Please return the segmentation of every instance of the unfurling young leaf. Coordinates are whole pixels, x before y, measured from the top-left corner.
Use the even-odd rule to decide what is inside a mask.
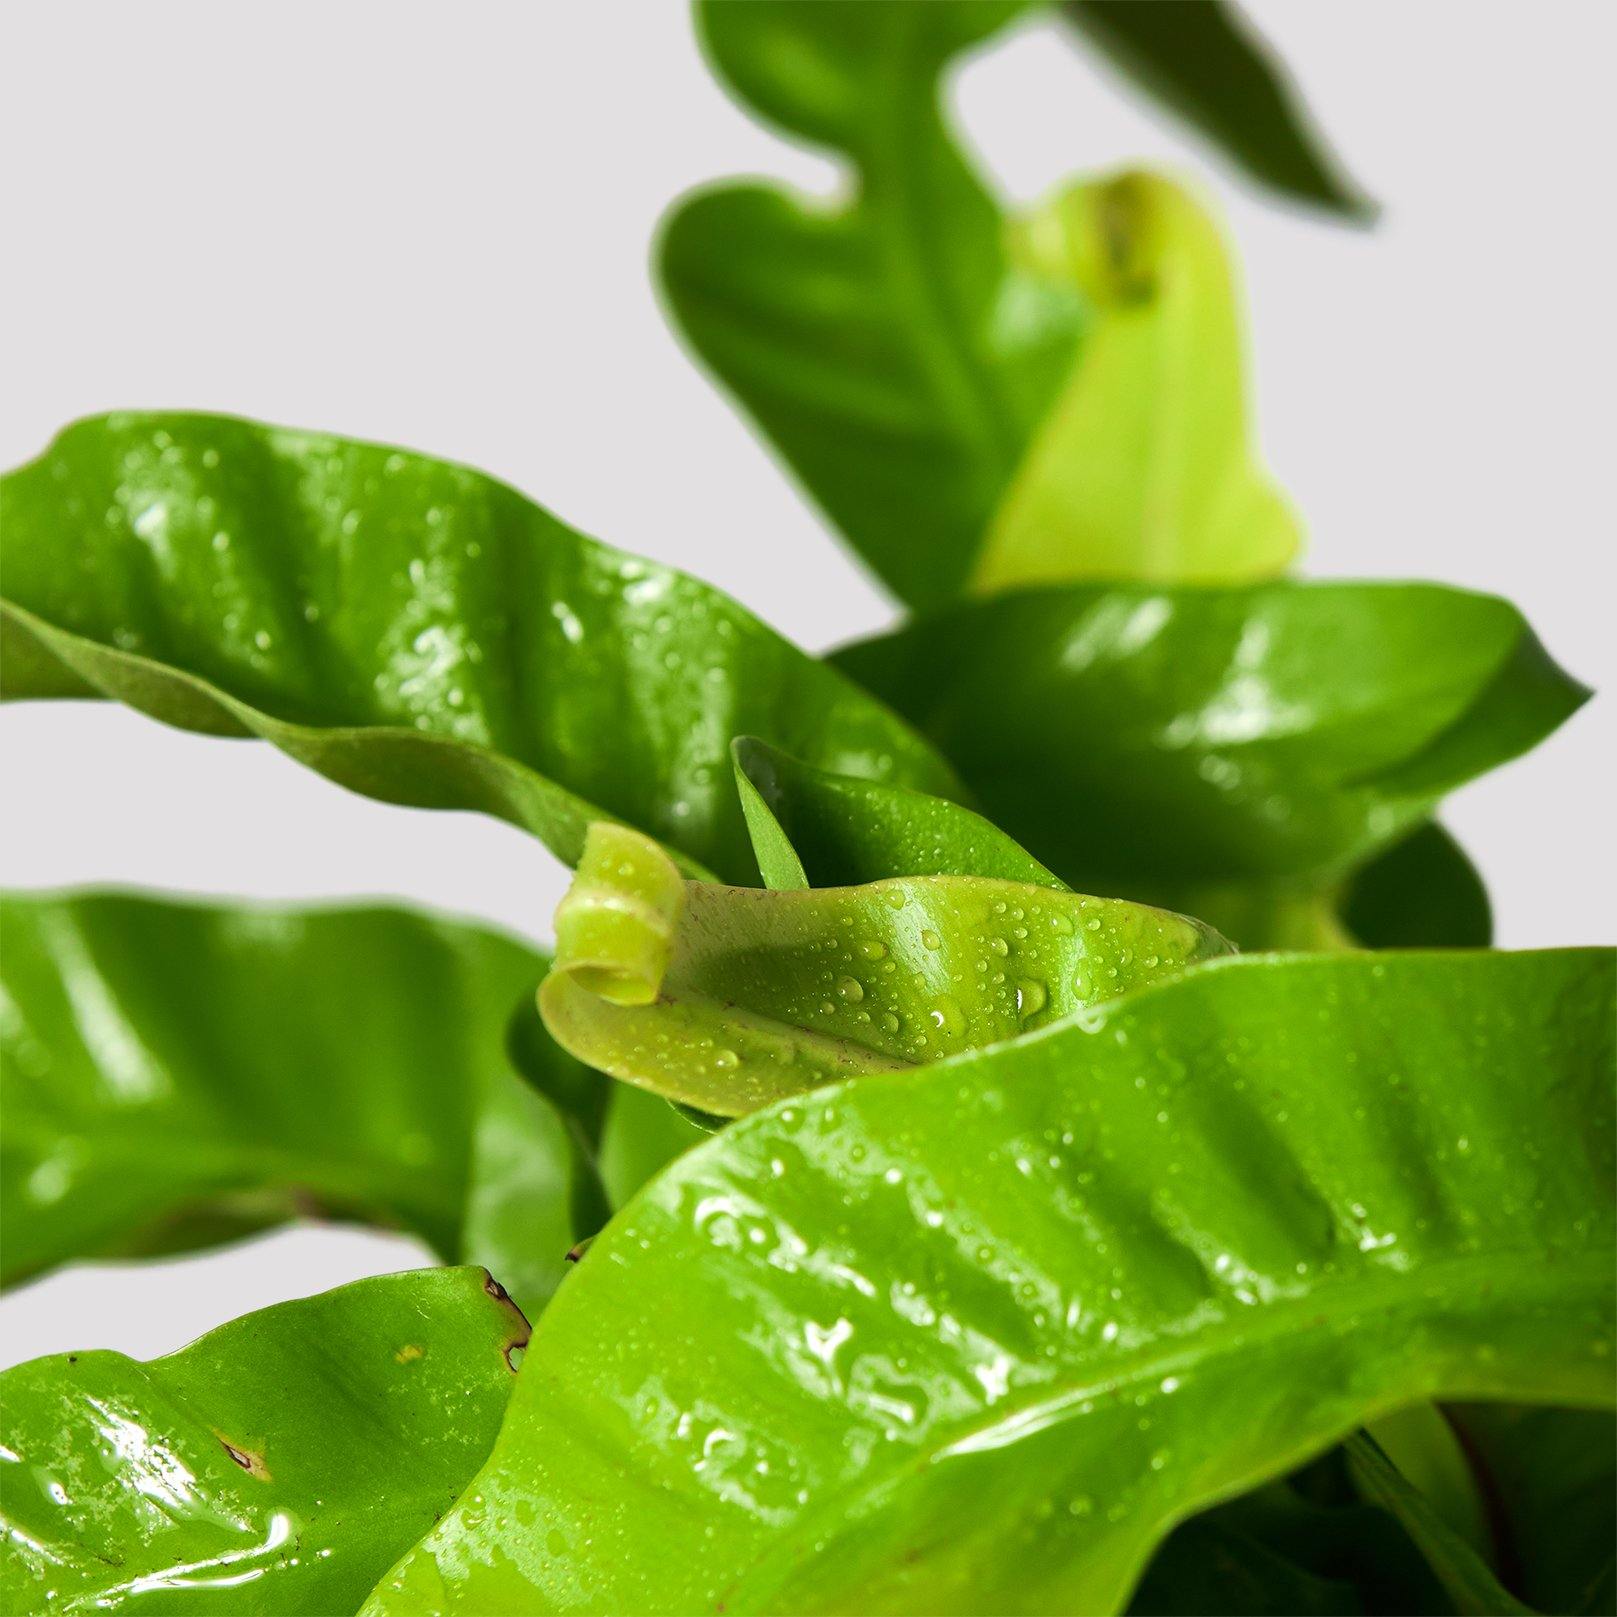
[[[978,593],[1032,583],[1132,579],[1170,583],[1249,582],[1284,572],[1300,546],[1298,517],[1254,457],[1248,420],[1241,321],[1236,289],[1217,225],[1197,201],[1173,183],[1143,172],[1073,186],[1013,229],[1011,258],[1038,280],[1072,287],[1094,312],[1090,328],[996,509],[973,567],[970,587]]]
[[[1229,949],[1221,938],[1197,922],[1161,911],[1016,882],[972,877],[909,877],[850,887],[771,892],[687,881],[654,842],[624,827],[603,823],[592,827],[573,887],[557,909],[557,963],[539,992],[544,1022],[559,1044],[588,1065],[708,1113],[730,1117],[847,1075],[897,1070],[1016,1037]]]
[[[522,1315],[483,1269],[462,1268],[385,1276],[247,1315],[164,1357],[143,1364],[106,1350],[57,1354],[0,1373],[5,1435],[0,1446],[0,1581],[6,1612],[196,1612],[321,1617],[354,1610],[377,1577],[451,1505],[490,1451],[530,1329]]]

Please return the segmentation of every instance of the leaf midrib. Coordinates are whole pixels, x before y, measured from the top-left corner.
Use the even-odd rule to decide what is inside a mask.
[[[832,1502],[799,1518],[748,1562],[747,1570],[725,1590],[727,1601],[757,1570],[791,1557],[790,1545],[803,1540],[830,1540],[826,1525],[865,1517],[868,1505],[905,1484],[911,1475],[941,1460],[1007,1444],[982,1442],[997,1431],[1026,1429],[1026,1436],[1083,1415],[1070,1413],[1083,1405],[1185,1371],[1205,1371],[1211,1363],[1286,1339],[1299,1315],[1309,1316],[1299,1335],[1328,1326],[1334,1319],[1372,1311],[1385,1298],[1389,1317],[1417,1286],[1417,1303],[1430,1293],[1433,1275],[1477,1276],[1470,1286],[1456,1288],[1461,1298],[1498,1299],[1493,1305],[1519,1309],[1523,1294],[1545,1289],[1560,1297],[1581,1280],[1567,1277],[1571,1263],[1590,1272],[1589,1293],[1602,1299],[1610,1294],[1617,1253],[1604,1249],[1576,1253],[1559,1263],[1547,1263],[1544,1249],[1525,1247],[1434,1261],[1388,1275],[1342,1282],[1321,1292],[1300,1294],[1263,1306],[1260,1327],[1213,1343],[1160,1351],[1161,1336],[1124,1371],[1048,1394],[1010,1402],[991,1420],[977,1422],[907,1453],[887,1473],[840,1488]],[[1312,1436],[1275,1457],[1271,1466],[1254,1469],[1201,1494],[1186,1493],[1179,1508],[1164,1513],[1160,1526],[1170,1527],[1209,1505],[1234,1496],[1306,1460],[1334,1440],[1329,1436]],[[1368,1403],[1360,1417],[1343,1432],[1439,1391],[1418,1383]],[[1514,1258],[1522,1261],[1515,1284],[1501,1296],[1501,1265]],[[1444,1397],[1487,1396],[1487,1392],[1444,1386]],[[1205,1328],[1214,1331],[1237,1316],[1226,1312]],[[1482,1300],[1459,1312],[1487,1312]],[[1188,1383],[1175,1396],[1194,1396]]]

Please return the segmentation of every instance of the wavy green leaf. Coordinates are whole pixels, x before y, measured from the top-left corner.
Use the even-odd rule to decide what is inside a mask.
[[[368,1613],[594,1611],[1106,1612],[1121,1609],[1151,1549],[1180,1518],[1284,1472],[1374,1417],[1412,1402],[1451,1397],[1608,1406],[1613,1402],[1613,954],[1591,950],[1517,955],[1410,954],[1219,960],[1028,1039],[913,1072],[874,1076],[778,1104],[735,1124],[664,1171],[604,1232],[539,1326],[498,1443],[474,1490],[379,1586]]]
[[[1297,521],[1252,458],[1247,432],[1241,328],[1232,273],[1216,225],[1186,192],[1167,179],[1140,174],[1078,184],[1024,220],[1008,220],[963,155],[939,110],[941,80],[952,61],[1031,7],[1017,2],[914,5],[901,0],[830,5],[768,0],[738,6],[707,0],[697,10],[712,65],[742,102],[789,135],[834,152],[851,170],[850,196],[829,206],[759,182],[707,188],[684,201],[667,222],[660,267],[669,306],[692,347],[774,444],[853,547],[903,601],[935,607],[966,590],[1070,577],[1245,580],[1281,571],[1297,548]]]
[[[836,662],[907,714],[950,756],[995,822],[1072,886],[1170,905],[1204,917],[1246,946],[1296,944],[1296,931],[1254,935],[1251,914],[1301,909],[1310,917],[1356,868],[1422,826],[1443,794],[1533,746],[1580,706],[1589,694],[1553,663],[1518,612],[1496,598],[1431,585],[1281,583],[1237,589],[1045,588],[958,606],[837,654]]]
[[[776,889],[854,886],[899,876],[972,876],[1059,888],[1065,885],[989,821],[952,801],[900,787],[891,787],[811,767],[753,738],[738,738],[732,748],[738,788],[765,885]]]
[[[755,880],[747,832],[730,782],[728,748],[735,734],[756,734],[820,766],[943,793],[953,788],[946,766],[890,712],[703,583],[584,538],[507,486],[469,469],[383,447],[197,415],[113,415],[70,426],[40,458],[0,480],[8,696],[109,695],[182,728],[264,738],[343,785],[389,802],[487,811],[527,829],[572,863],[590,820],[617,816],[664,840],[694,873]]]
[[[205,1245],[289,1218],[316,1214],[402,1227],[422,1237],[445,1261],[484,1263],[535,1313],[561,1278],[567,1248],[605,1221],[606,1207],[587,1155],[555,1109],[515,1072],[504,1045],[512,1004],[531,996],[548,963],[538,952],[480,927],[391,908],[305,910],[173,902],[122,894],[7,895],[0,909],[0,1202],[7,1282],[77,1258],[139,1255]],[[524,1061],[559,1090],[602,1083],[538,1032]]]
[[[1011,240],[1011,257],[1031,278],[1073,288],[1095,317],[1069,375],[1033,436],[983,538],[969,581],[975,593],[1037,583],[1127,579],[1172,583],[1247,582],[1283,573],[1300,547],[1300,524],[1289,503],[1255,458],[1248,418],[1241,309],[1218,225],[1197,200],[1175,183],[1141,171],[1072,186],[1017,225]]]
[[[1250,176],[1281,195],[1362,221],[1374,217],[1375,207],[1349,179],[1326,148],[1282,65],[1236,6],[1211,0],[1151,5],[1131,0],[1069,0],[1059,9],[1067,21],[1135,83],[1193,126]]]
[[[685,200],[667,221],[659,253],[668,305],[692,347],[766,434],[856,551],[899,598],[919,607],[958,594],[992,515],[1063,375],[1087,315],[1073,291],[1022,274],[1005,258],[1003,217],[946,128],[939,104],[939,78],[950,61],[1027,8],[1016,0],[927,5],[881,0],[855,5],[805,5],[779,0],[733,5],[706,0],[696,13],[710,61],[738,99],[788,134],[837,153],[854,171],[851,198],[829,207],[770,184],[746,183],[706,189]]]
[[[1198,922],[1147,907],[1008,881],[966,877],[900,878],[853,887],[771,891],[686,881],[657,844],[627,828],[603,822],[591,829],[573,886],[556,911],[557,959],[538,996],[545,1024],[558,1044],[594,1068],[720,1118],[739,1115],[786,1096],[855,1074],[898,1070],[1019,1036],[1229,949],[1223,939]]]
[[[246,1315],[171,1355],[143,1363],[104,1350],[37,1359],[0,1374],[5,1434],[0,1449],[0,1587],[7,1612],[197,1612],[325,1616],[354,1610],[376,1578],[447,1509],[489,1453],[509,1396],[515,1359],[530,1335],[522,1315],[483,1270],[465,1268],[382,1277]]]

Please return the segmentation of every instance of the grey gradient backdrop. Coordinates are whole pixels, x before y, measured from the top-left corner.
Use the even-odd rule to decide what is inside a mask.
[[[400,443],[481,465],[530,492],[582,529],[712,579],[815,650],[884,624],[891,611],[664,326],[647,269],[657,217],[685,187],[732,172],[769,172],[824,191],[833,169],[750,124],[705,73],[678,0],[466,4],[62,3],[5,7],[1,21],[0,463],[26,459],[68,418],[116,406],[206,407]],[[1613,250],[1609,65],[1617,42],[1617,9],[1599,0],[1552,0],[1534,7],[1458,0],[1264,0],[1251,6],[1360,180],[1386,205],[1382,226],[1366,234],[1277,208],[1248,191],[1046,24],[1027,28],[963,69],[951,94],[970,137],[1009,193],[1031,199],[1072,171],[1148,159],[1203,178],[1223,204],[1250,292],[1257,412],[1268,457],[1310,522],[1309,571],[1326,576],[1431,577],[1504,593],[1520,603],[1563,663],[1592,685],[1612,687]],[[489,820],[386,808],[342,793],[261,745],[188,738],[129,713],[86,703],[0,711],[0,881],[32,888],[93,881],[277,898],[396,894],[545,935],[564,874],[539,845]],[[70,1346],[159,1353],[248,1308],[417,1261],[410,1242],[362,1232],[306,1229],[158,1267],[82,1266],[0,1301],[0,1363]],[[1592,704],[1536,754],[1458,795],[1449,817],[1491,881],[1504,946],[1610,941],[1610,699]]]

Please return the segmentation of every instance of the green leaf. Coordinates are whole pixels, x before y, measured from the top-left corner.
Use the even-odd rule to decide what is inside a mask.
[[[1589,694],[1552,662],[1517,611],[1499,599],[1431,585],[1277,583],[1238,589],[1051,587],[954,607],[837,654],[836,662],[914,720],[951,757],[993,821],[1073,886],[1167,905],[1202,916],[1248,948],[1272,941],[1296,947],[1297,931],[1263,934],[1279,910],[1312,914],[1354,870],[1420,828],[1444,793],[1532,747],[1579,707]],[[1252,915],[1271,917],[1254,933]]]
[[[903,601],[923,609],[966,591],[1082,577],[1241,581],[1282,571],[1298,547],[1296,518],[1253,459],[1247,426],[1241,326],[1235,284],[1215,222],[1169,179],[1139,173],[1076,185],[1024,220],[1008,221],[963,157],[939,110],[940,82],[952,60],[1029,7],[1006,3],[723,4],[709,0],[697,10],[713,66],[743,102],[786,133],[836,153],[851,169],[850,197],[830,207],[757,182],[709,188],[684,201],[666,225],[660,266],[670,308],[693,348],[763,430],[858,553]]]
[[[742,6],[707,0],[696,11],[711,64],[742,102],[788,134],[834,152],[853,170],[850,200],[831,207],[758,182],[709,188],[685,200],[667,222],[659,254],[669,308],[692,346],[768,436],[855,550],[899,598],[915,606],[938,604],[959,593],[997,505],[1066,369],[1086,312],[1072,290],[1024,275],[1006,259],[1002,215],[950,136],[939,107],[939,79],[952,58],[984,41],[1026,7],[1012,0],[920,5],[895,0],[829,5],[760,0]]]
[[[529,830],[572,863],[590,820],[617,816],[664,840],[692,873],[756,879],[747,833],[729,781],[728,744],[737,733],[757,734],[820,766],[948,794],[953,784],[943,763],[886,709],[705,584],[585,539],[502,483],[459,466],[370,445],[202,415],[114,415],[70,426],[42,457],[1,480],[8,696],[110,695],[181,728],[264,738],[343,785],[389,802],[487,811]]]
[[[1535,1609],[1555,1613],[1611,1613],[1617,1604],[1613,1523],[1617,1518],[1617,1420],[1607,1411],[1533,1408],[1508,1405],[1460,1405],[1449,1410],[1482,1477],[1495,1509],[1495,1522],[1512,1588]]]
[[[1229,949],[1224,940],[1196,921],[1144,907],[1001,880],[963,877],[902,878],[853,887],[770,892],[686,881],[655,842],[605,821],[592,829],[573,886],[557,910],[557,959],[538,996],[546,1025],[558,1044],[592,1067],[713,1115],[734,1116],[841,1077],[895,1070],[1009,1039]]]
[[[950,800],[815,769],[753,738],[738,738],[732,748],[738,786],[757,857],[767,886],[778,889],[853,886],[900,876],[973,876],[1059,888],[1065,885],[989,821]]]
[[[662,1173],[606,1230],[541,1323],[473,1507],[460,1505],[379,1585],[368,1613],[620,1611],[1106,1612],[1121,1609],[1154,1545],[1184,1516],[1287,1471],[1381,1413],[1444,1396],[1606,1406],[1613,1401],[1613,956],[1596,950],[1521,954],[1349,955],[1216,961],[1030,1039],[786,1101],[734,1124]]]
[[[402,1227],[422,1237],[445,1261],[486,1263],[529,1310],[538,1311],[562,1276],[567,1248],[605,1221],[606,1208],[587,1156],[557,1111],[512,1068],[503,1036],[514,1001],[530,997],[548,962],[535,951],[483,928],[395,909],[299,910],[179,903],[124,894],[7,895],[0,909],[0,971],[6,1014],[0,1026],[0,1192],[7,1282],[77,1258],[136,1255],[199,1246],[310,1213]],[[561,1086],[601,1085],[539,1032],[526,1057]]]
[[[1434,822],[1429,822],[1355,872],[1340,900],[1343,922],[1352,936],[1371,948],[1486,947],[1492,942],[1492,914],[1487,892],[1476,869],[1450,834]]]
[[[1300,545],[1300,526],[1292,508],[1255,459],[1248,420],[1241,318],[1235,281],[1216,222],[1184,188],[1146,172],[1072,186],[1015,228],[1011,256],[1032,278],[1072,288],[1095,313],[1093,326],[997,507],[973,569],[970,586],[977,594],[1020,585],[1080,579],[1243,583],[1284,572]]]
[[[102,1350],[37,1359],[0,1374],[5,1437],[0,1449],[0,1582],[6,1611],[249,1613],[322,1617],[354,1610],[378,1575],[447,1509],[489,1453],[511,1390],[513,1362],[530,1334],[521,1313],[482,1269],[465,1268],[382,1277],[246,1315],[173,1354],[144,1363]]]
[[[1503,1588],[1475,1546],[1454,1529],[1369,1437],[1359,1433],[1346,1444],[1350,1469],[1363,1497],[1394,1514],[1418,1545],[1457,1612],[1485,1617],[1529,1612]]]
[[[1236,6],[1214,0],[1148,5],[1132,0],[1070,0],[1060,9],[1066,20],[1134,82],[1199,131],[1252,178],[1281,195],[1362,221],[1374,217],[1375,207],[1342,172],[1321,139],[1279,61]]]

